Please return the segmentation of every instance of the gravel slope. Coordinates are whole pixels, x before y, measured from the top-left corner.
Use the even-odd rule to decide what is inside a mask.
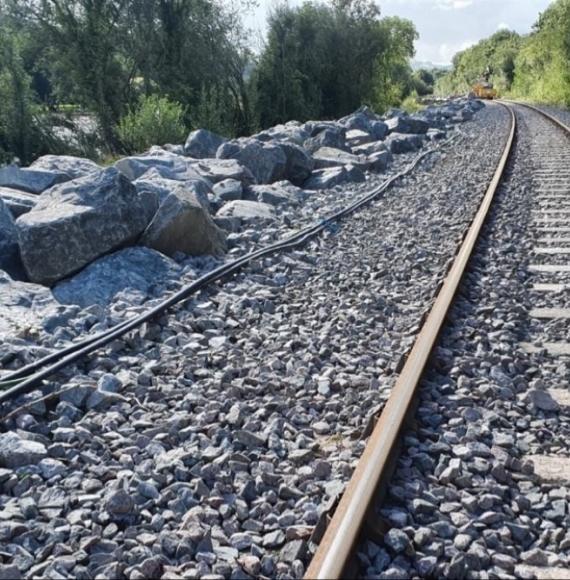
[[[520,108],[520,134],[509,180],[500,192],[453,310],[420,391],[416,430],[405,433],[402,454],[385,503],[377,516],[392,525],[382,546],[369,541],[360,546],[361,577],[374,578],[535,578],[532,566],[568,567],[570,560],[570,534],[568,530],[569,486],[545,482],[535,475],[530,455],[569,456],[567,444],[570,427],[569,409],[559,407],[544,390],[555,387],[568,389],[569,360],[555,359],[545,354],[527,355],[518,344],[524,341],[552,340],[560,323],[545,325],[530,320],[529,311],[537,305],[538,295],[529,289],[538,279],[528,271],[537,237],[532,212],[536,207],[531,193],[537,189],[532,173],[564,139],[542,117]]]
[[[473,214],[493,172],[507,134],[508,116],[500,106],[489,106],[461,128],[463,142],[431,158],[384,197],[300,251],[262,261],[221,286],[211,289],[156,323],[146,325],[138,335],[115,343],[63,386],[73,388],[47,409],[41,405],[17,418],[22,452],[37,453],[39,466],[2,470],[0,533],[3,561],[17,567],[25,577],[186,578],[302,577],[308,557],[308,539],[324,508],[344,488],[364,444],[362,437],[370,417],[382,407],[401,355],[407,350],[461,234]],[[116,302],[115,315],[137,308]],[[358,192],[347,187],[346,198]]]

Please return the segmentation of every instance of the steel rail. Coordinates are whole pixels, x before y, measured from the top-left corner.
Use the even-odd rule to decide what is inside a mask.
[[[29,392],[55,373],[85,356],[101,348],[186,299],[213,283],[233,274],[254,260],[286,250],[302,246],[315,236],[329,228],[331,224],[351,214],[372,201],[397,181],[411,172],[423,159],[441,149],[437,146],[420,154],[402,170],[346,207],[339,210],[326,218],[268,246],[259,249],[218,267],[191,284],[184,287],[154,307],[143,313],[119,324],[102,333],[87,338],[55,352],[37,361],[4,376],[0,381],[0,404]],[[458,138],[458,133],[446,141],[443,145],[448,144]]]
[[[559,119],[539,108],[533,105],[523,102],[502,99],[498,102],[507,103],[512,105],[516,105],[525,107],[541,115],[556,124],[570,136],[570,127],[564,123]]]
[[[511,114],[511,126],[506,145],[496,170],[479,208],[473,220],[422,329],[418,335],[370,438],[329,524],[305,575],[309,580],[341,579],[348,564],[366,515],[396,447],[398,436],[410,409],[414,395],[440,331],[460,284],[503,175],[512,150],[516,132],[516,117],[511,107],[502,104]]]

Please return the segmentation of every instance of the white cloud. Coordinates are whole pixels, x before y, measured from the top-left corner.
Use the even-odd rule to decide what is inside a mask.
[[[510,26],[507,24],[503,22],[498,25],[497,30],[510,30]]]
[[[437,51],[438,55],[437,63],[450,63],[453,57],[457,52],[462,51],[474,45],[477,42],[472,40],[459,43],[446,43],[440,44]]]
[[[458,10],[466,8],[473,4],[473,0],[437,0],[437,5],[441,8],[445,10]]]

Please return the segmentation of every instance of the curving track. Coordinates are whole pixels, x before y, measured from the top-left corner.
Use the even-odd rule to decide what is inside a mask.
[[[381,554],[381,563],[374,572],[381,575],[383,567],[389,570],[379,577],[424,577],[434,574],[446,577],[463,577],[468,571],[453,563],[461,560],[457,559],[447,566],[437,567],[437,557],[431,556],[423,561],[428,563],[402,568],[394,564],[389,569],[390,557],[399,554],[397,546],[389,541],[392,551],[381,551],[375,541],[382,546],[384,533],[395,526],[381,509],[400,451],[399,445],[407,425],[414,422],[418,387],[437,361],[428,362],[430,354],[436,346],[446,316],[450,310],[459,287],[469,283],[464,277],[469,262],[487,241],[478,240],[496,194],[502,183],[506,189],[513,177],[509,172],[508,161],[519,146],[522,131],[532,133],[532,177],[536,186],[532,193],[534,207],[528,230],[536,236],[536,244],[528,268],[533,302],[542,306],[528,311],[527,335],[535,339],[520,343],[518,350],[542,356],[540,363],[558,368],[557,392],[552,393],[568,404],[570,400],[567,381],[570,377],[565,362],[570,355],[570,334],[567,330],[570,311],[566,302],[570,276],[570,128],[544,111],[531,106],[504,103],[512,115],[511,133],[493,179],[444,283],[364,451],[358,465],[317,549],[306,575],[307,579],[373,575],[374,566],[363,566],[363,561],[371,562]],[[552,468],[552,459],[536,457],[535,468],[538,474],[548,479],[540,470]],[[564,483],[570,484],[570,462],[561,466]],[[547,342],[544,337],[557,332],[559,341]],[[403,551],[409,557],[414,550],[411,543]],[[409,558],[413,562],[421,558],[421,547],[415,546],[420,555]],[[413,523],[406,529],[408,537],[413,531]],[[447,555],[440,554],[441,561],[446,565]],[[415,521],[413,510],[407,520]],[[454,315],[452,324],[461,324]],[[511,173],[516,170],[511,162]],[[514,572],[514,565],[507,571]],[[422,429],[420,419],[417,428]]]
[[[99,358],[76,365],[80,384],[108,380],[101,367],[127,378],[121,395],[110,395],[112,407],[93,407],[78,422],[77,382],[69,380],[69,397],[59,392],[60,405],[50,404],[39,424],[32,426],[36,437],[58,461],[56,479],[36,470],[23,483],[11,476],[5,514],[19,514],[18,497],[38,497],[39,517],[18,522],[18,534],[37,532],[32,576],[65,570],[73,574],[182,577],[219,576],[297,577],[303,574],[307,545],[317,542],[328,520],[318,510],[342,489],[357,457],[363,457],[306,574],[307,578],[346,577],[351,556],[358,552],[361,567],[347,575],[382,575],[376,564],[386,526],[378,493],[389,489],[390,468],[395,466],[400,442],[406,469],[397,468],[393,477],[405,484],[415,473],[408,467],[436,434],[401,437],[404,421],[413,417],[416,386],[428,372],[453,383],[458,371],[448,357],[471,355],[470,365],[477,368],[486,338],[499,334],[496,358],[515,374],[524,371],[536,379],[538,364],[544,377],[563,376],[565,359],[547,347],[570,339],[557,311],[555,320],[547,309],[564,307],[569,277],[564,271],[566,226],[557,222],[547,238],[538,229],[566,192],[565,184],[549,177],[566,175],[565,135],[546,119],[516,107],[520,128],[510,165],[506,151],[478,212],[476,203],[486,190],[498,154],[489,154],[479,171],[459,176],[453,157],[470,159],[493,138],[497,149],[506,136],[503,130],[436,154],[439,163],[426,159],[388,191],[381,187],[353,208],[361,211],[337,229],[329,219],[279,245],[215,272],[130,325],[146,321],[137,333],[112,343],[129,331],[124,325],[44,362],[48,370],[35,366],[12,375],[5,398],[23,393],[80,356],[99,350]],[[530,238],[505,232],[507,260],[532,258],[489,292],[485,269],[495,256],[494,238],[488,229],[503,209],[510,181],[524,163],[542,190],[530,203],[529,189],[517,192],[510,222],[531,233]],[[408,565],[386,577],[466,576],[454,555],[443,550],[430,572],[410,574],[416,562],[406,551],[393,560]],[[426,399],[420,386],[417,424],[445,415],[432,393]],[[490,329],[471,328],[463,337],[465,312],[488,319],[498,313],[508,322],[489,321]],[[528,422],[529,449],[537,456],[544,451],[544,427]],[[569,426],[561,420],[550,443],[550,452],[562,457]],[[66,568],[72,559],[50,552],[56,541],[73,551],[86,546],[75,568]],[[362,456],[370,412],[383,408],[381,418]],[[423,312],[432,307],[402,370],[397,357],[409,350]],[[427,360],[438,337],[445,361]],[[515,335],[520,352],[515,358],[503,343]],[[517,149],[522,142],[532,147],[533,166]],[[164,320],[156,315],[195,292]],[[502,108],[491,106],[491,121],[500,126]],[[358,544],[365,515],[369,515],[364,544]],[[443,281],[445,269],[458,246],[460,250]],[[208,283],[235,272],[224,285]],[[456,396],[446,383],[442,399]],[[497,204],[493,204],[496,186],[501,181]],[[435,305],[432,291],[442,284]],[[456,428],[458,416],[451,415],[451,428]],[[484,403],[493,407],[494,391]],[[503,417],[496,432],[510,423]],[[104,529],[105,539],[91,538]],[[512,329],[523,324],[524,336]],[[534,266],[556,266],[539,272]],[[400,245],[411,251],[395,253]]]
[[[1,555],[4,562],[16,560],[25,576],[68,577],[199,577],[213,574],[217,577],[299,577],[304,574],[311,534],[323,525],[322,510],[343,489],[362,450],[372,417],[383,407],[400,365],[400,357],[407,351],[462,236],[488,186],[509,121],[505,110],[491,106],[476,120],[461,127],[462,145],[442,148],[352,217],[336,227],[330,224],[304,248],[262,257],[220,284],[212,284],[175,309],[57,373],[57,380],[23,397],[29,407],[14,414],[7,424],[13,444],[45,458],[3,474],[0,516],[16,522],[0,526],[8,538]],[[50,389],[59,390],[50,401],[37,402]],[[62,555],[56,544],[78,556]]]

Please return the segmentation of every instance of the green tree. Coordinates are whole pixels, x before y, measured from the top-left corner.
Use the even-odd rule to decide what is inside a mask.
[[[31,160],[35,148],[39,143],[33,138],[37,132],[33,112],[33,97],[30,77],[26,74],[20,52],[19,39],[13,30],[3,26],[0,30],[0,104],[0,158],[5,161],[9,161],[14,155],[24,162]]]
[[[301,7],[293,8],[285,4],[279,6],[270,16],[267,43],[261,55],[253,82],[256,89],[256,107],[261,125],[265,127],[292,119],[305,120],[309,118],[335,118],[348,114],[364,103],[382,108],[397,101],[410,89],[411,73],[408,61],[414,53],[413,43],[417,35],[412,22],[391,18],[381,19],[377,4],[369,0],[333,0],[331,5],[305,2]]]
[[[68,77],[62,87],[67,88],[71,84],[77,99],[97,115],[101,131],[106,142],[110,145],[117,144],[114,129],[121,114],[128,83],[128,75],[118,48],[121,44],[121,37],[117,24],[125,0],[18,0],[13,7],[13,12],[21,19],[40,29],[49,43],[51,53],[57,55],[55,70],[59,73],[55,78],[55,85],[59,88],[59,78]]]
[[[157,91],[185,105],[189,113],[188,121],[195,126],[200,120],[193,117],[205,92],[215,94],[220,105],[213,123],[218,126],[229,126],[232,133],[242,133],[250,129],[250,106],[244,74],[250,60],[240,16],[240,10],[247,9],[249,2],[235,4],[213,0],[157,0],[153,3],[146,0],[132,0],[123,8],[120,24],[125,44],[124,54],[129,63],[130,79],[140,78],[144,93],[148,95]]]
[[[186,123],[194,124],[200,119],[192,119],[192,114],[198,111],[203,91],[212,91],[221,96],[215,124],[228,126],[230,133],[240,134],[251,131],[251,108],[244,73],[251,60],[241,22],[240,11],[248,6],[250,0],[241,0],[230,3],[220,0],[0,0],[0,5],[9,6],[10,17],[30,33],[28,73],[44,85],[42,99],[48,102],[55,101],[78,104],[96,116],[104,140],[112,150],[119,146],[116,129],[119,120],[141,95],[159,94],[182,104],[187,112]],[[44,47],[38,51],[39,44],[38,37]]]
[[[539,17],[530,34],[521,37],[516,32],[500,31],[470,48],[455,55],[452,72],[437,80],[437,94],[445,94],[467,92],[488,67],[491,72],[490,79],[501,94],[538,102],[570,106],[570,0],[556,0]]]
[[[412,80],[412,73],[408,60],[413,57],[415,53],[414,42],[418,37],[416,29],[410,21],[396,17],[390,17],[382,20],[381,25],[382,35],[385,39],[385,47],[377,61],[375,75],[375,95],[374,104],[380,110],[384,110],[399,103],[413,91]]]
[[[513,94],[520,98],[524,98],[534,101],[570,106],[570,0],[559,0],[551,5],[540,17],[536,24],[532,33],[527,38],[516,58],[514,65],[515,70],[513,88]]]
[[[412,80],[412,92],[414,92],[420,97],[433,94],[434,90],[435,82],[435,78],[434,73],[425,69],[419,69],[413,73]]]
[[[330,72],[325,59],[326,52],[331,45],[331,34],[334,28],[333,13],[321,5],[304,4],[300,9],[292,9],[286,6],[280,6],[269,17],[269,30],[266,48],[262,54],[253,80],[257,85],[257,107],[261,126],[265,127],[294,118],[305,119],[318,116],[323,106],[322,99]]]
[[[471,90],[472,85],[482,79],[486,71],[490,71],[489,80],[501,94],[507,93],[511,88],[514,81],[514,62],[524,39],[514,31],[501,30],[470,48],[456,54],[453,60],[453,68],[447,78],[439,78],[438,83],[439,93],[443,87],[455,93],[466,93]]]

